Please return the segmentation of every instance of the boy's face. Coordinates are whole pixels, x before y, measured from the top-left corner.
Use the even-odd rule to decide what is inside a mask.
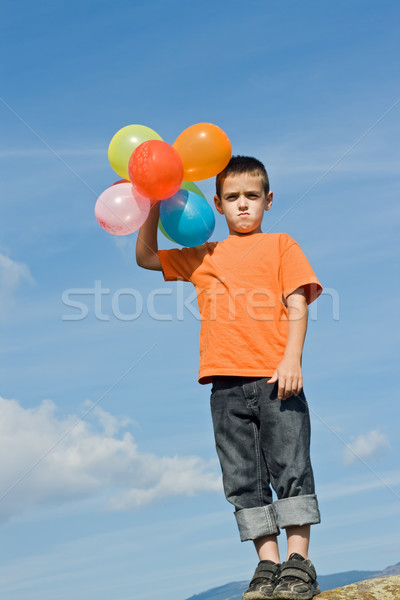
[[[261,233],[261,223],[265,212],[271,208],[273,196],[272,192],[265,194],[260,175],[244,173],[242,174],[227,176],[221,187],[221,197],[215,196],[214,199],[217,211],[225,216],[229,230],[230,235],[243,235],[257,233]]]

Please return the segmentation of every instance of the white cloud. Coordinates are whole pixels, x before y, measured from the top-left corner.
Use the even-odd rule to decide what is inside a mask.
[[[378,430],[371,430],[369,433],[359,435],[351,444],[348,444],[343,453],[343,459],[345,464],[351,464],[358,458],[364,459],[367,458],[376,458],[381,454],[384,448],[390,448],[390,443],[387,437]]]
[[[57,417],[55,404],[48,400],[33,408],[24,408],[16,400],[0,399],[0,519],[4,520],[35,506],[58,505],[73,501],[85,499],[96,494],[107,497],[108,507],[114,510],[133,509],[172,495],[190,495],[205,492],[216,492],[221,490],[221,481],[215,461],[208,461],[196,456],[159,457],[153,454],[140,452],[130,432],[121,430],[129,424],[127,420],[118,418],[97,407],[90,407],[90,416],[84,421],[74,415],[64,418]]]
[[[111,501],[111,508],[118,510],[123,510],[138,507],[149,503],[162,497],[173,495],[193,495],[200,492],[209,491],[218,491],[222,488],[219,479],[209,469],[210,465],[198,457],[165,457],[155,460],[149,456],[143,459],[142,466],[145,470],[149,485],[141,486],[139,481],[132,481],[132,488],[126,492],[114,497]]]

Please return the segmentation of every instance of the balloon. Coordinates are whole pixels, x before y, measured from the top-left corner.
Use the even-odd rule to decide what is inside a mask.
[[[196,184],[192,182],[186,182],[184,181],[181,186],[181,190],[191,191],[200,196],[205,200],[206,200],[206,198],[202,192]],[[177,242],[169,236],[164,227],[162,223],[161,219],[159,219],[158,226],[159,229],[164,236],[172,242],[175,243]]]
[[[231,154],[231,145],[229,139],[223,130],[217,126],[209,123],[199,123],[189,127],[182,132],[175,141],[173,145],[180,155],[184,165],[184,177],[185,181],[194,181],[206,179],[214,176],[223,170],[230,160]]]
[[[179,190],[183,180],[183,166],[182,161],[178,153],[171,145],[159,140],[150,140],[139,145],[133,153],[129,161],[129,176],[135,189],[141,194],[149,198],[153,201],[163,200],[172,196]]]
[[[109,145],[108,152],[109,161],[112,167],[119,175],[125,179],[129,179],[128,164],[133,151],[142,143],[149,140],[162,140],[158,133],[146,126],[134,124],[126,126],[119,130],[113,137]]]
[[[150,210],[150,200],[136,192],[133,194],[131,182],[111,186],[99,196],[95,206],[95,215],[98,222],[106,231],[115,235],[128,235],[138,230],[147,218]]]
[[[201,196],[202,198],[206,199],[206,198],[202,192],[196,184],[192,182],[188,181],[184,181],[181,186],[181,189],[193,192]]]
[[[128,183],[132,186],[133,190],[133,192],[132,192],[135,196],[135,189],[130,181],[131,180],[121,179],[112,184],[111,187],[122,183]],[[152,206],[154,204],[158,201],[151,200],[153,199],[149,199],[151,203]]]
[[[168,239],[172,242],[176,243],[167,233],[161,221],[161,219],[159,219],[158,223],[158,227],[162,234]]]
[[[160,218],[163,226],[167,234],[177,243],[184,246],[191,247],[203,244],[211,235],[215,226],[215,218],[212,208],[206,200],[197,194],[186,190],[179,190],[173,197],[166,200],[161,203],[160,212]]]
[[[113,183],[110,187],[123,183],[130,183],[130,181],[125,179],[121,179]]]

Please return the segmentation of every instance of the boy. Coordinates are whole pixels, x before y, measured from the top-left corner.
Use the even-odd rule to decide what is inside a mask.
[[[215,202],[216,210],[225,217],[229,231],[229,237],[222,242],[207,243],[199,247],[158,251],[157,239],[158,205],[153,207],[148,219],[139,232],[136,251],[137,263],[144,268],[163,271],[165,280],[183,279],[195,284],[201,318],[199,383],[212,383],[211,408],[217,451],[221,465],[226,499],[234,505],[241,540],[253,540],[260,561],[248,588],[243,595],[243,600],[297,599],[308,600],[319,592],[315,569],[308,557],[310,525],[320,521],[309,454],[310,426],[308,407],[302,388],[301,358],[307,325],[307,304],[317,298],[322,289],[308,262],[297,243],[286,234],[262,234],[261,227],[264,212],[271,208],[273,197],[264,165],[253,157],[232,157],[226,168],[217,176]],[[285,528],[287,539],[287,559],[281,566],[277,541],[280,528]],[[276,491],[277,500],[273,501],[271,487]]]

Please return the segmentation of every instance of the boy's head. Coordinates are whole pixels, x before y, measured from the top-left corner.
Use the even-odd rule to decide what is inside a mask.
[[[261,224],[264,212],[271,208],[273,195],[269,188],[269,182],[267,172],[263,164],[258,160],[252,157],[234,156],[222,172],[217,175],[216,182],[216,194],[214,198],[217,211],[225,216],[230,234],[235,235],[243,235],[253,233],[261,233]]]
[[[216,195],[221,198],[221,190],[226,177],[244,174],[244,173],[261,177],[260,178],[266,195],[269,193],[270,189],[268,174],[263,163],[254,157],[242,156],[232,156],[228,164],[216,177]]]

